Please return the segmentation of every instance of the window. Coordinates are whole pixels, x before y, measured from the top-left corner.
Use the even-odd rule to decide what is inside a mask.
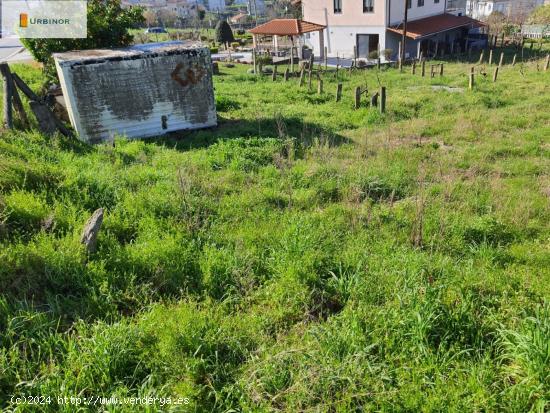
[[[412,0],[407,0],[407,7],[408,9],[412,8]]]
[[[366,13],[370,13],[374,12],[374,0],[363,0],[363,12]]]
[[[342,13],[342,0],[333,0],[334,6],[334,13]]]
[[[424,0],[418,0],[417,5],[419,7],[425,6],[424,5]]]
[[[436,4],[440,3],[440,0],[434,0],[435,5]]]

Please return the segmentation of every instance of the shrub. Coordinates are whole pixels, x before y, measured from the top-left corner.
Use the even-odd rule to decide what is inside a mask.
[[[133,36],[129,34],[128,30],[144,22],[143,11],[141,7],[122,8],[120,0],[89,0],[87,7],[87,37],[82,39],[71,38],[67,39],[54,39],[44,38],[22,39],[23,44],[29,50],[36,60],[44,64],[44,72],[51,77],[55,77],[55,68],[52,56],[53,53],[74,50],[80,50],[100,48],[120,47],[130,45],[133,40]]]
[[[373,51],[369,53],[368,57],[371,59],[378,59],[379,57],[380,56],[378,51]]]
[[[233,42],[232,41],[231,46],[234,50],[238,48],[239,46],[240,48],[240,43],[238,42]]]
[[[210,53],[213,54],[214,54],[218,53],[219,49],[216,47],[211,47],[210,49]]]
[[[215,38],[217,42],[226,45],[230,43],[235,41],[232,30],[229,24],[225,21],[219,21],[216,27],[215,32]]]
[[[391,49],[385,49],[381,51],[382,55],[384,56],[385,60],[391,60],[391,58],[393,54],[393,50]]]

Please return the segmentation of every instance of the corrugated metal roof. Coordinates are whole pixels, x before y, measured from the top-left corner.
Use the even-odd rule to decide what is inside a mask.
[[[250,30],[251,33],[256,34],[289,36],[300,35],[306,33],[323,30],[326,26],[297,19],[275,19],[258,26]]]
[[[450,14],[442,14],[412,21],[407,22],[407,37],[415,39],[467,26],[478,27],[484,26],[484,23],[466,16],[457,16]],[[402,25],[388,28],[388,30],[403,35],[403,30]]]

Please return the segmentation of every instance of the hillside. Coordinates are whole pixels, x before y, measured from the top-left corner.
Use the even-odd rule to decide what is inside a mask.
[[[28,411],[75,412],[75,404],[60,403],[57,397],[186,397],[181,405],[132,406],[124,403],[108,411],[289,411],[341,412],[362,411],[546,411],[550,404],[550,71],[543,72],[541,60],[504,67],[493,84],[491,67],[477,67],[475,90],[468,91],[469,64],[446,63],[444,77],[423,78],[391,69],[339,73],[344,83],[343,101],[335,103],[336,80],[326,74],[323,95],[291,82],[246,74],[248,66],[223,67],[215,82],[220,127],[157,140],[129,141],[119,138],[112,144],[90,146],[59,137],[47,138],[33,131],[0,134],[0,408]],[[381,115],[376,108],[353,109],[353,87],[367,85],[372,95],[379,88],[378,79],[388,90],[387,114]],[[95,254],[87,255],[80,244],[81,229],[94,210],[101,207],[107,211]],[[42,80],[39,70],[15,64],[12,68],[37,90]],[[12,396],[51,396],[40,405],[19,404]],[[80,406],[83,411],[99,411],[99,406]]]

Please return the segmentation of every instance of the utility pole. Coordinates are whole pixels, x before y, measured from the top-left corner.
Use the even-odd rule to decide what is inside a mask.
[[[409,0],[404,0],[404,7],[405,7],[404,11],[403,32],[402,38],[401,53],[401,57],[400,55],[401,62],[400,66],[401,68],[401,72],[403,69],[403,65],[405,60],[406,38],[407,32],[408,10],[408,4]]]

